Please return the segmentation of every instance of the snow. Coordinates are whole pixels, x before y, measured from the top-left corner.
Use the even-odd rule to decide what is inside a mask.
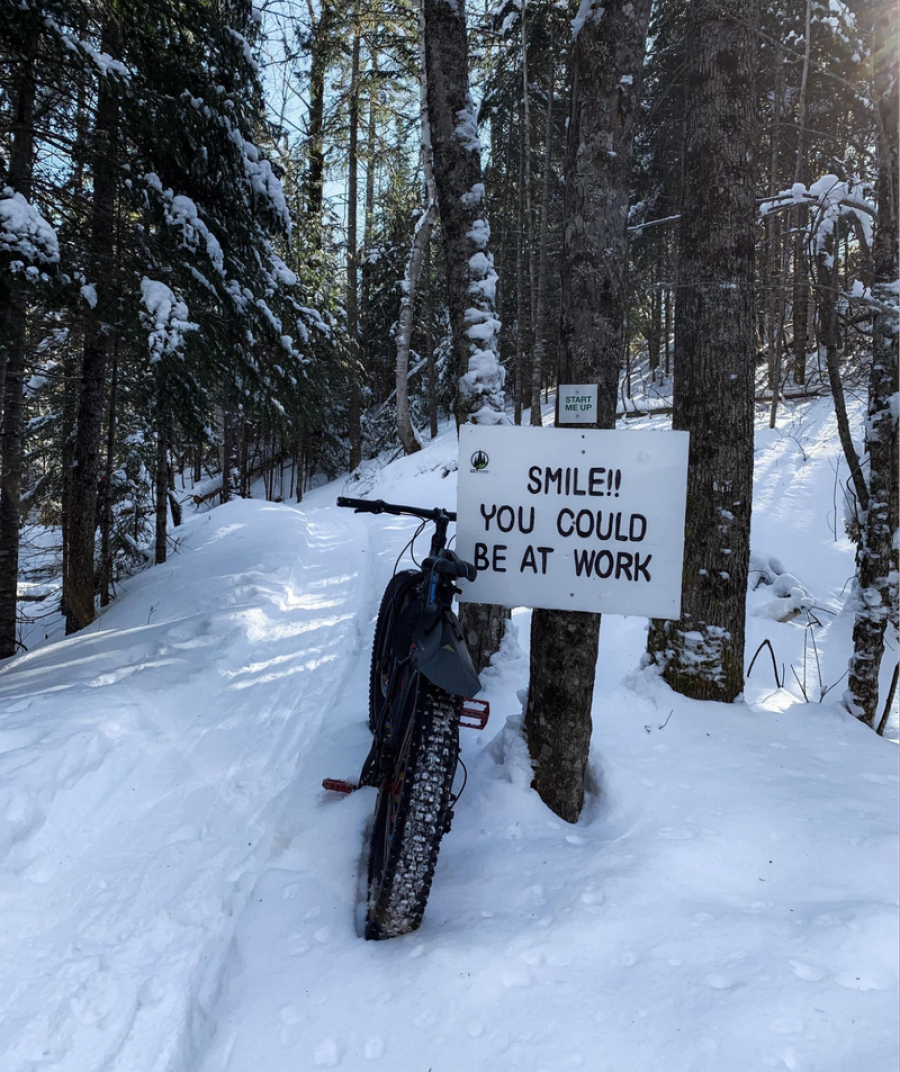
[[[580,6],[576,15],[572,22],[572,39],[575,40],[587,21],[599,22],[603,17],[605,10],[599,3],[599,0],[581,0]]]
[[[85,284],[80,289],[81,296],[91,309],[97,308],[98,297],[95,285],[91,284]]]
[[[0,252],[25,259],[30,262],[48,264],[59,262],[59,245],[55,230],[22,194],[5,186],[0,197]]]
[[[187,334],[198,329],[198,325],[188,320],[189,312],[187,305],[164,283],[143,277],[141,283],[141,298],[144,309],[141,314],[142,321],[148,329],[148,344],[152,361],[157,362],[167,354],[179,354],[183,351]]]
[[[477,125],[477,110],[470,96],[465,108],[458,110],[456,117],[456,124],[454,130],[454,137],[458,139],[467,151],[480,154],[481,148]]]
[[[301,507],[240,500],[190,516],[179,530],[180,552],[137,576],[90,630],[37,647],[0,667],[0,1066],[14,1072],[228,1072],[387,1068],[432,1071],[619,1069],[689,1072],[778,1068],[830,1072],[893,1070],[897,1051],[897,747],[846,715],[833,688],[822,702],[804,703],[797,680],[776,687],[766,652],[757,661],[741,704],[702,704],[680,697],[640,664],[647,622],[637,618],[603,618],[586,809],[578,825],[558,821],[530,789],[531,771],[520,729],[531,615],[520,609],[484,684],[493,714],[484,734],[462,731],[468,784],[444,843],[423,927],[405,938],[371,945],[357,936],[365,833],[375,791],[339,798],[320,790],[323,776],[354,777],[367,749],[366,690],[373,616],[397,555],[416,527],[410,519],[360,517],[333,507],[338,493],[454,507],[456,436],[449,426],[424,451],[310,492]],[[817,700],[819,680],[836,685],[846,666],[854,617],[844,609],[854,549],[829,515],[836,478],[845,479],[831,406],[818,401],[781,410],[778,428],[758,427],[747,653],[766,639]],[[759,611],[796,590],[801,612],[788,622]],[[623,422],[630,428],[665,426],[659,416]]]

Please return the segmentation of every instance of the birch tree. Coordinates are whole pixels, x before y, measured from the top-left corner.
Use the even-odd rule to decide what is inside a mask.
[[[573,25],[572,100],[568,128],[559,364],[559,382],[599,383],[597,428],[614,428],[619,366],[622,352],[627,258],[627,221],[634,133],[640,98],[641,78],[651,0],[608,0],[602,7],[594,0],[585,0]],[[535,767],[534,787],[552,810],[566,821],[576,822],[584,801],[584,778],[592,729],[591,708],[600,626],[600,614],[535,609],[533,613],[529,691],[525,719],[526,738]]]
[[[898,578],[898,315],[898,201],[900,181],[898,162],[898,69],[896,24],[889,8],[883,7],[876,16],[873,53],[875,100],[879,123],[878,213],[873,251],[873,339],[865,443],[868,460],[868,501],[863,512],[857,562],[856,594],[857,606],[853,637],[854,647],[845,702],[861,720],[874,725],[878,699],[878,681],[888,620],[897,628]]]

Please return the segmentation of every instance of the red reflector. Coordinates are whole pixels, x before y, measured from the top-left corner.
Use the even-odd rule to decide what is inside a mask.
[[[355,784],[344,780],[328,778],[325,778],[322,783],[324,789],[343,794],[349,794],[355,791],[359,787]]]
[[[460,725],[467,728],[482,730],[486,727],[490,713],[489,701],[473,699],[464,699],[462,705],[460,715]]]

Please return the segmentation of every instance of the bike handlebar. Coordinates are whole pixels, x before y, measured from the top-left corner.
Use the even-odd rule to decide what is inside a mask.
[[[336,504],[338,507],[351,508],[358,512],[365,512],[377,514],[384,513],[396,515],[408,514],[426,520],[436,521],[443,517],[456,522],[457,516],[455,512],[446,511],[440,508],[425,509],[418,507],[387,503],[382,500],[368,500],[347,498],[342,496],[337,498]]]

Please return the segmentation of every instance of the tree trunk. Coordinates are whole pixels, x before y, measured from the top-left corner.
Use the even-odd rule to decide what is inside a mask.
[[[426,357],[427,367],[429,430],[431,439],[434,440],[438,434],[438,388],[435,346],[433,328],[433,310],[431,264],[431,240],[425,246],[425,261],[424,272],[426,283],[424,307],[423,313]]]
[[[840,364],[837,325],[837,306],[838,296],[833,261],[835,243],[833,235],[827,235],[818,258],[818,283],[819,313],[826,356],[826,365],[831,389],[839,438],[850,472],[860,514],[864,515],[869,506],[869,493],[862,467],[852,437]]]
[[[349,98],[349,165],[348,188],[347,259],[347,321],[349,345],[349,367],[350,390],[349,413],[349,466],[351,471],[355,470],[362,460],[361,439],[361,398],[358,307],[357,190],[359,107],[359,80],[360,34],[357,26],[353,36]]]
[[[548,255],[548,227],[551,177],[552,173],[551,160],[555,74],[554,52],[555,48],[554,24],[551,19],[550,36],[550,74],[548,88],[543,167],[543,177],[539,244],[539,264],[535,303],[534,350],[532,369],[530,422],[531,426],[542,426],[541,390],[547,330],[546,315],[546,290]]]
[[[527,344],[523,356],[523,371],[533,362],[534,334],[536,330],[536,285],[534,256],[531,178],[532,167],[531,146],[530,101],[526,28],[526,10],[527,0],[521,0],[521,21],[522,101],[522,152],[523,164],[522,173],[523,183],[520,194],[524,193],[522,239],[528,267],[528,319],[529,331],[525,338]],[[521,424],[521,411],[515,423]]]
[[[396,389],[398,434],[405,453],[410,454],[421,449],[421,442],[411,423],[408,390],[408,373],[416,294],[435,222],[438,214],[436,186],[434,181],[427,98],[427,76],[425,60],[425,44],[424,13],[420,5],[418,17],[420,74],[420,146],[425,182],[426,206],[416,226],[405,278],[402,285],[400,313],[397,334]],[[433,354],[429,354],[429,360],[433,363]]]
[[[660,294],[660,283],[659,278],[660,274],[659,261],[657,260],[654,269],[654,282],[651,294],[650,323],[647,334],[648,352],[648,366],[654,380],[660,364],[661,311]]]
[[[519,138],[519,178],[517,203],[516,234],[516,344],[514,364],[514,379],[513,394],[514,424],[518,426],[522,424],[522,417],[526,356],[529,349],[529,325],[530,319],[526,311],[526,293],[524,265],[525,255],[525,228],[523,188],[525,172],[525,156],[524,135]],[[524,131],[524,121],[520,125],[520,131]]]
[[[495,314],[496,277],[489,248],[490,229],[483,213],[484,193],[475,109],[468,88],[468,58],[464,1],[424,0],[428,110],[442,235],[444,243],[453,352],[452,371],[458,376],[457,423],[509,424],[504,408],[504,371],[499,362],[498,339],[500,324]],[[505,608],[466,603],[461,609],[460,622],[472,650],[489,659],[509,613]]]
[[[325,162],[323,142],[325,95],[325,80],[331,52],[330,42],[333,20],[332,0],[323,0],[319,20],[315,27],[311,41],[310,78],[310,95],[309,112],[307,121],[309,154],[306,180],[307,190],[307,211],[313,223],[313,242],[318,247],[321,243],[321,222],[323,207],[324,169]]]
[[[746,593],[748,579],[753,457],[755,324],[753,295],[755,222],[754,181],[758,3],[733,0],[695,0],[689,16],[686,122],[677,317],[675,327],[676,362],[673,427],[690,431],[690,443],[681,621],[654,624],[649,648],[673,689],[694,698],[732,702],[742,691]]]
[[[795,211],[794,230],[794,276],[793,299],[794,332],[793,347],[793,382],[800,385],[805,383],[807,354],[809,347],[809,253],[806,238],[809,211],[806,206],[800,204]],[[806,0],[804,56],[799,97],[798,144],[794,183],[804,182],[809,178],[808,164],[806,157],[806,131],[808,108],[808,82],[811,46],[811,14],[812,0]]]
[[[157,565],[165,563],[167,556],[168,487],[168,451],[167,416],[161,412],[158,416],[158,424],[155,481],[155,555],[154,560]]]
[[[111,285],[115,271],[114,248],[114,219],[117,173],[118,102],[115,81],[100,75],[92,160],[93,185],[90,262],[95,273],[99,301],[85,314],[81,382],[73,455],[67,559],[63,565],[63,597],[66,614],[66,633],[72,633],[90,624],[95,618],[94,591],[94,563],[97,491],[109,341],[103,314],[112,314]],[[100,49],[116,60],[119,55],[119,36],[117,23],[110,16],[104,24]]]
[[[776,332],[781,330],[781,318],[784,306],[784,297],[782,289],[786,281],[779,255],[779,215],[771,211],[766,218],[766,341],[768,358],[769,386],[774,398],[778,392],[776,377],[780,377],[780,369],[776,373]],[[774,45],[774,63],[775,71],[773,107],[773,118],[770,133],[769,194],[772,198],[778,193],[780,136],[781,126],[783,49],[780,43]],[[778,345],[780,357],[781,340]]]
[[[445,250],[448,285],[448,300],[453,346],[453,372],[460,378],[456,411],[458,423],[507,423],[503,395],[504,373],[498,359],[497,336],[500,326],[495,314],[496,275],[488,246],[491,231],[484,216],[484,195],[475,109],[468,88],[468,60],[464,0],[451,4],[443,0],[424,0],[428,107],[441,226]]]
[[[101,565],[100,604],[103,608],[110,603],[113,574],[112,536],[112,477],[114,472],[117,408],[118,360],[119,336],[117,335],[114,345],[107,426],[106,453],[102,483],[103,493],[100,512]]]
[[[5,351],[0,357],[5,375],[0,396],[3,408],[0,447],[2,462],[0,469],[0,658],[10,657],[17,652],[17,591],[19,567],[20,496],[23,447],[23,405],[27,316],[26,293],[19,287],[4,295],[1,287],[0,294],[6,300],[0,312],[0,343]],[[35,95],[36,88],[32,61],[24,61],[18,79],[9,166],[8,184],[29,202],[32,194]]]
[[[598,428],[615,426],[618,377],[622,354],[627,256],[627,221],[633,142],[640,98],[642,69],[651,0],[614,0],[589,16],[574,40],[572,101],[567,140],[565,229],[561,276],[559,383],[598,383]],[[584,801],[584,778],[591,736],[591,709],[600,624],[599,614],[535,609],[532,619],[530,681],[524,726],[535,769],[534,786],[546,804],[564,820],[576,822]]]
[[[898,188],[900,181],[898,162],[898,69],[896,24],[890,7],[883,7],[878,13],[875,30],[875,76],[876,104],[880,121],[877,230],[873,248],[873,295],[880,303],[873,316],[873,347],[866,426],[866,449],[869,461],[868,507],[864,515],[857,561],[856,595],[857,604],[848,687],[844,700],[851,712],[873,726],[877,708],[879,671],[884,650],[884,633],[889,619],[897,629],[898,585],[898,299],[896,287],[898,272]]]

